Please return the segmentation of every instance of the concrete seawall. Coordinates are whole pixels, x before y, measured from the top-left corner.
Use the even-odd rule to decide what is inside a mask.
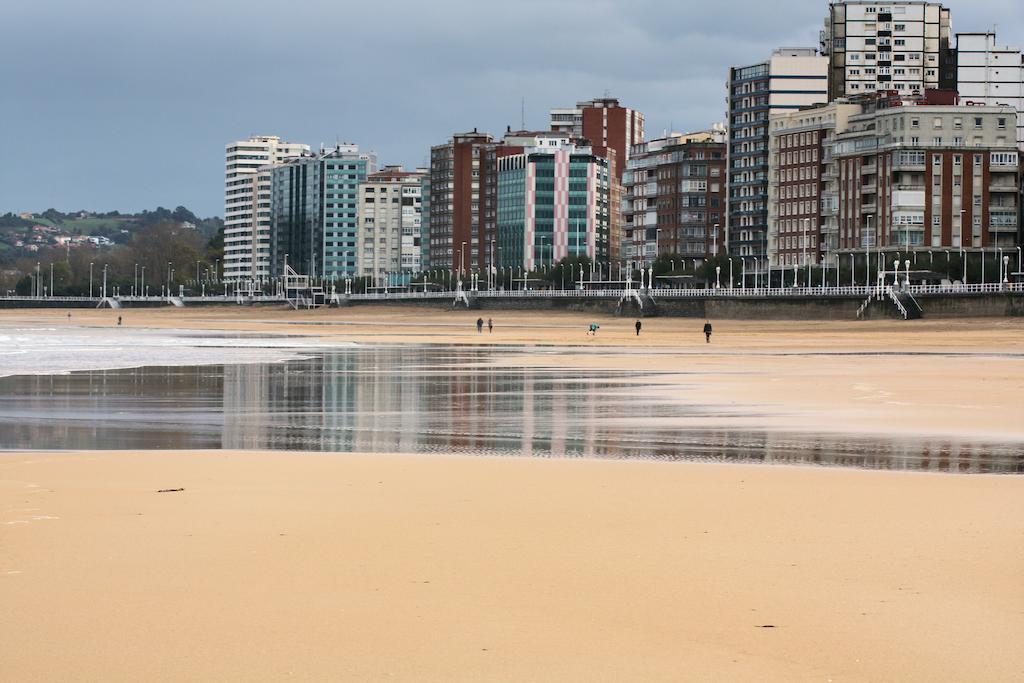
[[[484,311],[519,310],[590,312],[603,315],[644,316],[754,320],[856,320],[858,309],[865,299],[859,296],[836,296],[832,297],[732,297],[710,298],[682,297],[656,297],[656,310],[640,312],[633,303],[620,308],[617,298],[490,298],[482,297],[471,299],[472,309]],[[1024,294],[947,294],[917,296],[926,318],[1002,317],[1024,316]],[[432,299],[393,299],[387,300],[351,300],[348,305],[357,306],[381,305],[439,310],[465,310],[464,304],[453,306],[451,302]],[[871,317],[899,318],[896,308],[874,309]]]

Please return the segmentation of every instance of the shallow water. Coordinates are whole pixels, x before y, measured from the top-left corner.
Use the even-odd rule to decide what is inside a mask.
[[[358,347],[302,353],[305,357],[285,361],[80,371],[59,375],[23,375],[0,378],[0,449],[178,449],[201,448],[304,450],[343,452],[449,453],[510,456],[626,458],[752,462],[807,463],[868,468],[976,472],[1024,472],[1024,447],[1018,443],[811,434],[711,427],[731,418],[748,416],[741,407],[724,414],[720,408],[703,405],[682,386],[666,395],[663,376],[633,372],[529,367],[530,350],[422,347]],[[502,367],[495,356],[524,355],[523,367]]]

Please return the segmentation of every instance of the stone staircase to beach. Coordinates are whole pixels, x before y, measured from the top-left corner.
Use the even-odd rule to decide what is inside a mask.
[[[905,320],[919,319],[923,317],[923,310],[918,302],[909,291],[895,288],[891,286],[871,293],[858,309],[856,317],[860,320],[867,320],[879,317],[899,318]]]

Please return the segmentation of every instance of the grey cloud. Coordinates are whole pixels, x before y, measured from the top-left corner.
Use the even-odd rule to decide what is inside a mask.
[[[377,151],[384,163],[422,164],[432,145],[473,126],[496,133],[519,124],[521,97],[526,99],[528,127],[546,126],[547,109],[610,92],[647,115],[649,133],[702,128],[723,118],[727,67],[761,61],[777,46],[816,45],[827,2],[768,3],[744,0],[722,3],[663,0],[521,0],[515,3],[474,0],[399,1],[383,4],[342,0],[304,0],[295,3],[181,0],[175,3],[102,0],[87,3],[58,0],[5,6],[0,44],[0,106],[7,157],[18,161],[0,167],[0,210],[141,208],[185,203],[202,214],[221,213],[223,144],[252,133],[274,134],[315,145],[344,139]],[[956,30],[984,30],[997,23],[1001,42],[1024,45],[1024,7],[1018,2],[991,0],[981,3],[952,2]]]

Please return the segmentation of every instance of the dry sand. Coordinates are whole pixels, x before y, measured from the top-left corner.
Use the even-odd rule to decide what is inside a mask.
[[[374,455],[150,452],[0,455],[0,680],[684,680],[1021,680],[1024,676],[1024,478],[729,465]],[[331,342],[551,344],[534,362],[664,371],[667,389],[684,381],[721,404],[760,408],[764,425],[788,429],[965,434],[1024,438],[1018,407],[1024,384],[1024,320],[844,323],[717,322],[713,345],[704,345],[698,320],[649,319],[638,341],[628,319],[601,318],[598,339],[585,338],[588,314],[495,312],[496,333],[477,335],[473,323],[480,313],[382,309],[300,312],[234,308],[119,312],[130,326],[312,335]],[[67,324],[65,311],[2,311],[0,324]],[[111,325],[118,311],[73,311],[73,324]],[[876,355],[911,349],[934,356]],[[608,353],[579,353],[583,344]]]
[[[0,678],[7,680],[759,680],[1020,680],[1024,675],[1024,580],[1024,478],[959,476],[751,466],[515,459],[210,452],[206,453],[0,454]]]

